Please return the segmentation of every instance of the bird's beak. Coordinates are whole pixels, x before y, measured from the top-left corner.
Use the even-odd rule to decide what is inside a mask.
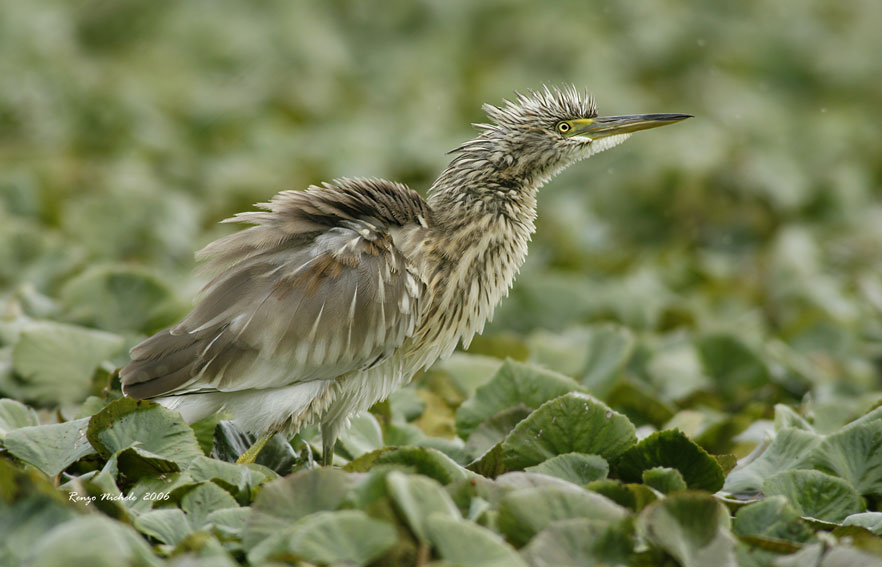
[[[629,115],[589,118],[572,120],[573,131],[568,136],[573,137],[579,136],[594,139],[620,134],[625,134],[675,123],[694,116],[687,114],[643,114],[641,115]]]

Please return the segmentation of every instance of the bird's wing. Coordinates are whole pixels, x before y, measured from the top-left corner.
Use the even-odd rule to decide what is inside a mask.
[[[403,253],[394,246],[392,231],[410,225],[426,228],[429,211],[420,196],[402,185],[380,180],[346,179],[302,192],[281,192],[270,203],[261,205],[265,212],[243,213],[229,220],[251,223],[255,226],[214,242],[200,253],[219,274],[206,286],[196,307],[181,323],[142,342],[131,350],[132,361],[120,374],[126,395],[139,398],[204,391],[231,391],[279,387],[303,381],[329,379],[377,364],[393,353],[414,330],[419,318],[423,284]]]

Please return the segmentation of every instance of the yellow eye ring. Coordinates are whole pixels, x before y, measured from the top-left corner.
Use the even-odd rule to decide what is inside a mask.
[[[570,131],[572,127],[569,123],[565,122],[559,122],[556,127],[557,131],[563,134],[565,134]]]

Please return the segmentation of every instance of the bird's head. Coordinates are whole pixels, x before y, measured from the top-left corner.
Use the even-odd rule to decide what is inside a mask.
[[[574,88],[554,89],[546,87],[541,91],[518,95],[515,101],[506,101],[502,106],[484,105],[484,109],[493,124],[475,124],[482,131],[481,135],[457,149],[468,160],[468,154],[480,153],[502,176],[525,180],[529,179],[540,184],[564,168],[582,159],[620,144],[634,132],[678,122],[692,116],[687,114],[651,114],[598,117],[593,97]]]

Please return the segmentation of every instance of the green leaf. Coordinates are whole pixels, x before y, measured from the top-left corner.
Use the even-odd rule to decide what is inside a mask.
[[[11,459],[0,459],[0,535],[0,561],[4,561],[8,565],[26,565],[25,560],[33,551],[37,541],[53,528],[75,518],[82,509],[69,502],[67,495],[58,490],[44,475],[34,469],[24,470],[13,465]]]
[[[133,446],[121,450],[116,453],[118,470],[128,482],[134,482],[144,477],[157,476],[180,471],[179,464],[169,459],[145,450],[138,446]]]
[[[83,401],[90,393],[92,377],[98,365],[120,351],[124,342],[122,337],[108,333],[65,324],[45,321],[30,323],[24,327],[12,351],[12,366],[24,384],[24,391],[28,398],[46,404],[69,404]]]
[[[515,333],[503,331],[496,333],[478,334],[473,337],[467,348],[469,354],[488,356],[500,362],[505,359],[510,358],[517,361],[526,361],[530,353],[529,347],[523,338]]]
[[[717,462],[720,466],[724,474],[727,475],[736,467],[738,463],[738,459],[736,455],[732,454],[715,454],[717,455],[712,455]]]
[[[177,463],[184,468],[194,459],[203,455],[192,429],[186,424],[178,413],[169,410],[154,402],[122,398],[111,403],[90,419],[87,434],[89,440],[103,458],[109,458],[110,454],[135,445],[144,450]]]
[[[867,495],[871,494],[882,495],[882,419],[846,427],[839,431],[828,436],[812,451],[807,460],[817,469],[845,479],[862,494]]]
[[[7,450],[16,457],[36,467],[52,478],[73,463],[95,451],[87,439],[86,434],[89,418],[62,423],[25,427],[13,430],[7,435],[4,443]]]
[[[612,523],[582,518],[575,518],[555,522],[537,534],[522,551],[524,558],[534,567],[588,566],[618,565],[631,565],[633,554],[632,528],[629,522]]]
[[[840,522],[849,515],[864,511],[864,505],[858,492],[845,480],[818,471],[808,470],[791,470],[779,473],[766,479],[763,484],[762,491],[767,496],[781,495],[785,497],[800,515],[830,522]]]
[[[377,420],[371,413],[364,413],[350,419],[350,427],[343,432],[338,439],[351,458],[356,458],[360,456],[384,447],[383,437],[383,433]]]
[[[164,564],[153,552],[141,536],[129,526],[99,515],[89,515],[69,521],[54,528],[45,534],[33,547],[29,561],[25,564],[42,565],[87,565],[91,567],[118,567],[122,565],[134,565],[148,567],[160,567]]]
[[[214,482],[229,492],[241,504],[246,504],[250,502],[252,493],[258,486],[274,477],[272,472],[258,465],[239,465],[205,457],[198,457],[191,462],[187,472],[195,482],[210,481]]]
[[[598,396],[608,391],[633,352],[635,340],[632,332],[628,328],[618,325],[606,324],[593,329],[587,348],[588,356],[579,381],[593,392],[598,392]]]
[[[426,402],[419,396],[414,388],[410,387],[405,387],[391,393],[387,399],[389,410],[389,416],[392,422],[410,422],[420,417],[426,409]]]
[[[474,458],[481,456],[493,447],[501,442],[507,437],[517,424],[530,415],[531,410],[525,406],[519,405],[501,411],[481,423],[468,438],[465,447],[466,453]]]
[[[224,508],[212,511],[206,516],[203,528],[210,526],[212,533],[215,533],[220,538],[228,541],[230,540],[241,541],[241,534],[245,528],[251,513],[250,507],[239,507],[237,508]]]
[[[296,555],[314,563],[322,564],[364,566],[379,558],[397,542],[397,533],[394,527],[387,523],[373,518],[358,509],[332,512],[318,512],[301,521],[294,527],[287,543],[288,549]]]
[[[198,561],[198,565],[209,565],[213,567],[238,567],[239,563],[233,558],[225,546],[216,535],[207,531],[198,531],[191,534],[176,546],[171,552],[175,561],[179,557],[184,557]],[[226,542],[229,547],[238,550],[234,543]],[[165,551],[161,547],[157,551]]]
[[[563,375],[576,377],[582,375],[585,369],[589,346],[594,330],[590,327],[572,327],[559,332],[554,332],[540,328],[529,335],[528,344],[530,351],[530,362],[539,366],[550,369]]]
[[[462,441],[457,437],[450,439],[426,436],[414,442],[416,446],[430,449],[434,449],[442,453],[448,457],[461,467],[471,462],[466,453]]]
[[[444,454],[435,449],[419,447],[387,447],[362,456],[349,463],[342,469],[349,472],[365,472],[375,466],[380,465],[400,465],[410,469],[420,474],[428,476],[445,485],[458,480],[469,477],[471,473]]]
[[[642,480],[644,484],[664,494],[685,490],[687,489],[687,484],[679,470],[666,467],[654,467],[642,471]]]
[[[697,344],[707,375],[714,379],[718,388],[728,397],[736,396],[745,397],[749,395],[751,389],[760,387],[770,382],[770,375],[767,366],[757,354],[740,339],[732,335],[724,334],[716,334],[702,337]]]
[[[525,472],[533,472],[557,477],[579,485],[584,485],[592,481],[605,479],[609,472],[609,466],[606,460],[599,456],[579,453],[565,453],[551,458],[537,465],[525,468]]]
[[[849,427],[861,425],[882,419],[882,400],[878,400],[872,409],[868,411],[864,414],[850,422],[845,427]]]
[[[622,379],[613,386],[604,398],[609,405],[627,416],[637,425],[649,424],[655,427],[661,427],[674,416],[674,408],[659,398],[656,392],[646,384],[629,379]]]
[[[573,490],[579,488],[572,483],[556,477],[531,472],[517,471],[505,473],[496,479],[494,485],[498,488],[502,489],[505,493],[518,490],[541,487],[552,487],[559,488],[563,490]]]
[[[79,407],[73,419],[79,419],[85,417],[90,417],[105,407],[113,399],[107,399],[94,395],[90,395]]]
[[[843,545],[839,545],[832,547],[826,542],[808,544],[799,551],[778,559],[773,562],[774,567],[803,567],[807,566],[818,567],[879,567],[879,554],[865,551]]]
[[[69,318],[77,323],[117,332],[134,331],[150,334],[173,323],[181,310],[177,304],[171,290],[164,282],[145,272],[128,267],[103,265],[91,268],[66,283],[61,291],[61,300]]]
[[[163,543],[174,546],[178,544],[191,534],[192,530],[184,512],[178,508],[164,508],[146,512],[136,517],[134,521],[134,527],[144,534],[158,540]]]
[[[0,399],[0,443],[4,440],[7,433],[15,429],[26,427],[39,425],[39,421],[36,413],[33,409],[22,403],[8,398]]]
[[[443,487],[432,479],[415,475],[407,475],[398,471],[390,471],[386,476],[387,490],[390,498],[413,532],[422,543],[428,541],[428,535],[425,523],[430,514],[443,514],[453,518],[460,518],[459,510]]]
[[[851,525],[864,527],[878,536],[882,536],[882,512],[864,512],[849,515],[843,520],[842,525],[847,526]]]
[[[157,509],[172,498],[172,492],[176,495],[187,487],[195,484],[192,478],[187,473],[169,473],[158,476],[149,476],[140,478],[127,492],[127,503],[131,511],[138,514],[148,511],[156,505]]]
[[[647,352],[646,370],[648,380],[658,392],[658,398],[665,400],[680,400],[698,391],[711,389],[711,381],[705,374],[697,349],[693,342],[675,336],[672,340],[664,342],[658,345],[653,344],[651,350]]]
[[[212,454],[218,459],[226,462],[233,463],[256,442],[258,436],[240,431],[231,421],[222,421],[216,425],[214,433],[214,450]],[[255,462],[281,475],[289,474],[298,461],[298,456],[291,444],[281,435],[277,434],[273,436],[263,449],[259,453]]]
[[[506,409],[523,404],[530,409],[535,409],[547,401],[569,392],[584,390],[579,384],[567,377],[538,367],[507,360],[489,382],[478,388],[473,397],[465,401],[458,409],[456,415],[456,427],[460,436],[467,440],[480,423]]]
[[[607,522],[614,522],[624,518],[629,514],[626,510],[605,497],[571,485],[547,486],[520,489],[505,495],[500,503],[497,520],[498,527],[513,544],[523,546],[537,533],[555,521],[573,518],[584,518]]]
[[[734,539],[729,530],[729,515],[727,509],[711,495],[698,492],[679,492],[647,506],[638,518],[638,528],[651,546],[660,548],[671,555],[684,567],[736,567]]]
[[[619,481],[611,479],[606,479],[589,482],[586,486],[587,489],[602,495],[622,506],[635,511],[640,511],[648,505],[658,499],[656,493],[646,486],[642,484],[632,483],[623,483]]]
[[[384,425],[384,441],[387,446],[391,446],[414,445],[428,438],[419,427],[409,423],[391,422]]]
[[[812,530],[801,520],[799,512],[790,505],[785,497],[778,495],[768,497],[762,500],[748,505],[738,510],[735,520],[734,533],[741,535],[760,536],[764,538],[802,543],[812,538]]]
[[[704,423],[700,431],[690,436],[694,441],[711,453],[726,453],[732,450],[736,445],[735,437],[746,430],[755,420],[756,416],[752,415],[746,411],[738,414],[720,414],[713,412]],[[727,474],[737,463],[737,456],[728,467],[721,461]],[[743,438],[739,437],[737,441],[747,441]],[[667,425],[663,429],[673,428]],[[755,405],[753,409],[759,407]]]
[[[760,447],[749,457],[745,463],[735,468],[727,477],[723,487],[725,491],[735,494],[744,493],[758,493],[761,489],[765,479],[779,472],[793,469],[802,465],[813,448],[819,444],[822,440],[821,436],[809,431],[793,428],[786,428],[779,431],[773,441],[766,447]]]
[[[223,412],[219,412],[206,417],[189,424],[193,430],[203,454],[210,455],[214,447],[215,434],[218,425],[222,420],[223,416]]]
[[[722,469],[716,460],[700,447],[678,430],[665,430],[650,435],[626,451],[615,464],[615,468],[623,480],[634,482],[642,481],[642,471],[656,467],[667,467],[677,469],[682,475],[688,487],[692,489],[700,489],[715,492],[723,486],[724,477]]]
[[[794,410],[788,406],[781,404],[774,405],[774,422],[776,431],[780,431],[786,428],[792,428],[801,429],[807,431],[814,432],[814,428],[810,425],[806,419],[801,416]]]
[[[500,442],[493,446],[477,459],[467,465],[466,469],[487,478],[495,478],[507,472],[502,456],[502,443]]]
[[[322,469],[301,471],[289,476],[272,481],[263,485],[252,506],[252,515],[243,534],[242,542],[246,550],[252,549],[261,541],[277,532],[280,525],[288,525],[314,512],[335,510],[340,507],[354,480],[340,469]]]
[[[226,508],[235,508],[239,506],[237,501],[225,490],[212,482],[204,481],[188,489],[181,499],[181,508],[186,514],[191,526],[195,529],[201,529],[206,522],[208,515],[215,511]]]
[[[488,516],[493,514],[501,497],[512,489],[500,483],[477,475],[476,478],[459,481],[445,487],[459,509],[462,516],[472,521],[483,521],[489,519]]]
[[[540,463],[556,455],[574,452],[599,455],[608,461],[616,458],[636,441],[635,429],[628,419],[592,397],[576,392],[571,392],[545,403],[524,420],[520,422],[502,444],[503,459],[508,470],[516,470]]]
[[[425,522],[429,538],[440,556],[454,565],[467,565],[471,567],[528,567],[524,561],[513,548],[495,533],[474,523],[444,514],[433,513]]]
[[[217,480],[221,481],[221,485],[236,487],[241,487],[245,485],[250,477],[251,473],[260,474],[250,469],[246,466],[222,461],[202,456],[193,459],[186,471],[196,482]]]
[[[462,352],[455,352],[448,359],[439,361],[433,366],[433,370],[441,371],[449,376],[451,382],[463,398],[468,398],[474,396],[477,389],[487,383],[498,373],[504,362],[498,358],[477,354],[473,354]]]
[[[88,472],[84,474],[73,478],[58,488],[68,494],[68,498],[73,498],[83,503],[87,508],[92,506],[99,511],[110,517],[131,524],[131,515],[127,506],[130,500],[125,500],[122,492],[116,484],[116,478],[118,474],[115,457],[112,457],[101,470]]]

